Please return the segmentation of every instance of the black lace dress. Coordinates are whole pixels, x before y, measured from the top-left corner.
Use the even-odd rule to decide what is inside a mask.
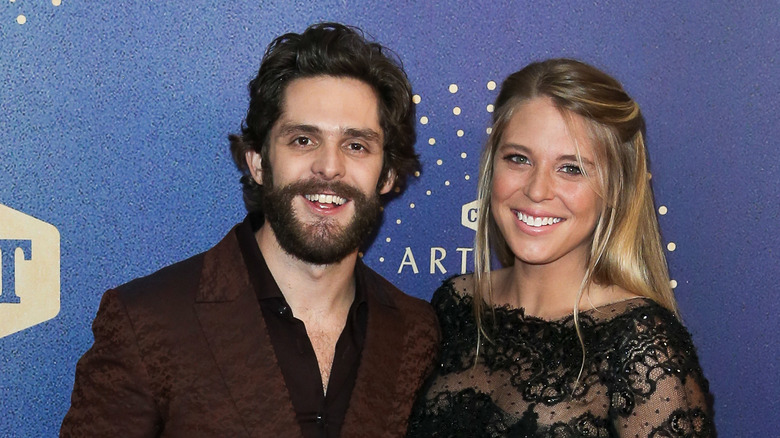
[[[578,382],[582,359],[581,345],[576,333],[572,316],[554,321],[525,316],[522,309],[495,308],[495,324],[487,321],[491,342],[482,338],[478,360],[475,367],[477,334],[471,303],[471,276],[446,281],[435,293],[432,302],[437,312],[443,335],[439,364],[419,396],[411,416],[408,437],[704,437],[716,436],[709,404],[708,383],[702,374],[689,333],[670,312],[648,299],[636,298],[580,312],[580,321],[586,349],[585,364]]]

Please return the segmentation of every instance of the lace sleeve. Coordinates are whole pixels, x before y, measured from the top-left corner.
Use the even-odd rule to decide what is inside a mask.
[[[615,430],[623,437],[709,437],[715,436],[708,385],[702,373],[690,335],[682,325],[671,313],[659,308],[660,312],[645,309],[633,323],[634,327],[622,342],[622,361],[617,378],[620,382],[612,396],[612,406]]]

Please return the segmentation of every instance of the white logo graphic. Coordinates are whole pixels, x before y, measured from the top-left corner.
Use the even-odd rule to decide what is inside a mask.
[[[465,204],[462,206],[461,217],[461,223],[463,226],[476,231],[477,224],[478,210],[479,212],[478,204],[478,200],[476,200]]]
[[[60,236],[58,230],[52,225],[0,204],[0,338],[28,328],[53,318],[60,312]]]

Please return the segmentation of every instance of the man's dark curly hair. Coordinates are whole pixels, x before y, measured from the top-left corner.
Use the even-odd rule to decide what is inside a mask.
[[[420,167],[420,163],[414,148],[415,139],[415,108],[413,103],[411,86],[397,56],[377,43],[367,41],[360,29],[336,23],[321,23],[310,26],[302,34],[288,33],[277,38],[269,45],[264,55],[257,75],[248,85],[250,97],[249,109],[241,128],[241,135],[229,135],[231,154],[236,165],[241,172],[245,205],[249,212],[260,211],[264,188],[252,179],[245,158],[246,152],[253,150],[260,153],[265,167],[267,160],[269,133],[281,114],[286,86],[295,79],[319,76],[346,77],[360,80],[372,87],[378,96],[379,120],[384,136],[384,151],[382,172],[377,188],[384,185],[391,169],[396,177],[396,187],[403,187],[407,177]]]

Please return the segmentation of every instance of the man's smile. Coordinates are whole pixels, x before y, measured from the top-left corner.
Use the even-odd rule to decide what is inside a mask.
[[[347,202],[347,199],[337,195],[320,193],[322,194],[307,194],[303,196],[311,202],[322,204],[332,204],[336,206],[340,206]]]

